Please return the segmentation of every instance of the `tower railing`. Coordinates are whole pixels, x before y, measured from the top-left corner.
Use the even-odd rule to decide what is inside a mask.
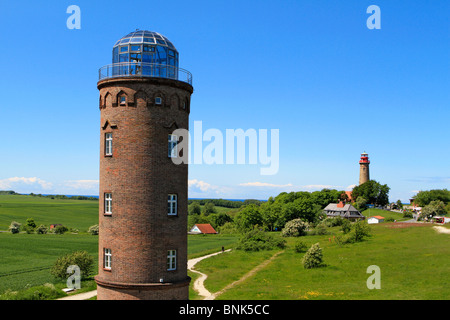
[[[192,85],[192,74],[188,71],[184,69],[169,65],[140,62],[123,62],[121,63],[117,63],[106,65],[99,69],[99,80],[102,80],[110,78],[132,76],[145,77],[166,78],[185,82]]]

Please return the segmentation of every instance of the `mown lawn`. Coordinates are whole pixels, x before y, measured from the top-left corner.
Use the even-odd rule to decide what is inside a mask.
[[[377,216],[381,216],[385,218],[386,219],[391,218],[397,221],[404,221],[413,219],[411,218],[403,218],[403,214],[391,211],[384,210],[380,209],[372,208],[371,209],[367,209],[362,212],[362,214],[366,217]]]
[[[289,238],[288,248],[265,268],[241,284],[219,296],[218,299],[237,299],[262,300],[267,299],[282,300],[313,299],[342,299],[351,300],[374,299],[379,300],[420,299],[427,300],[450,299],[450,235],[437,233],[431,226],[391,229],[389,223],[372,226],[373,237],[363,242],[338,246],[329,235],[319,236],[307,236],[300,239],[309,245],[319,242],[322,247],[326,266],[318,269],[304,269],[301,263],[302,253],[294,253],[293,246],[297,239]],[[222,278],[229,279],[228,284],[242,274],[242,263],[234,263],[242,253],[232,255],[219,255],[209,262],[205,260],[199,263],[198,270],[203,272],[212,271],[205,285],[214,292],[223,288],[227,283]],[[365,273],[370,265],[378,265],[381,271],[381,289],[368,290],[366,283],[371,274]],[[245,261],[257,261],[259,253],[248,253]],[[211,269],[209,263],[224,267]]]

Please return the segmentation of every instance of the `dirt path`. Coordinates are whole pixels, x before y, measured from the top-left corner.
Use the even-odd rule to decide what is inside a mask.
[[[450,234],[450,229],[440,226],[434,226],[433,228],[439,233],[441,233]]]
[[[70,295],[69,296],[57,299],[58,300],[86,300],[91,298],[97,295],[97,290],[94,290],[92,291],[78,294]]]
[[[257,266],[250,271],[246,274],[240,279],[228,285],[223,289],[213,294],[207,290],[204,286],[204,282],[207,278],[207,275],[196,270],[194,268],[195,265],[202,260],[222,253],[231,251],[231,249],[226,250],[218,252],[197,258],[188,260],[188,270],[200,274],[200,277],[195,280],[193,287],[199,294],[204,297],[204,300],[214,300],[215,298],[231,288],[241,283],[265,267],[271,262],[280,254],[285,251],[280,251],[276,253],[270,258]],[[97,295],[97,290],[79,294],[77,294],[58,299],[59,300],[85,300]]]
[[[285,251],[280,251],[276,253],[272,256],[272,257],[257,266],[246,274],[240,279],[228,285],[223,289],[215,293],[208,296],[206,296],[204,300],[213,300],[226,291],[243,282],[256,273],[260,270],[264,268],[270,263],[280,254],[284,252]]]
[[[200,277],[196,279],[193,285],[193,289],[197,291],[201,296],[205,297],[205,299],[210,296],[211,296],[211,294],[204,286],[204,282],[207,278],[207,275],[198,271],[194,269],[195,264],[202,260],[222,253],[222,252],[222,251],[211,254],[194,259],[192,259],[188,260],[188,270],[189,270],[195,273],[200,274]],[[223,251],[223,252],[227,252],[231,250],[232,249],[230,249]]]

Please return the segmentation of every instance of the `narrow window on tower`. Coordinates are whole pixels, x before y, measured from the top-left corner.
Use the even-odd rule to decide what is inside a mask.
[[[125,96],[121,96],[120,99],[120,105],[126,105],[126,97]]]
[[[111,270],[111,266],[112,258],[111,249],[104,248],[104,260],[103,258],[104,264],[104,269]]]
[[[161,105],[162,103],[162,98],[160,97],[156,97],[155,100],[155,104],[157,105]]]
[[[170,250],[168,251],[167,262],[167,270],[169,271],[176,270],[176,250]]]
[[[105,193],[104,196],[104,213],[107,214],[112,214],[112,193]]]
[[[177,215],[177,195],[175,194],[169,194],[168,197],[168,215]]]
[[[113,136],[112,138],[112,133],[106,133],[105,136],[105,156],[111,156],[113,155],[112,150],[112,142]]]
[[[178,137],[175,135],[168,134],[168,157],[173,158],[177,158],[177,149]]]

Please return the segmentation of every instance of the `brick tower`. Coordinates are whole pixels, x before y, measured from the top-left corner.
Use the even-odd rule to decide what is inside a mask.
[[[359,162],[360,166],[360,170],[359,185],[360,185],[370,180],[369,171],[369,166],[370,162],[368,156],[368,154],[364,152],[364,153],[361,154],[361,157]]]
[[[100,92],[100,138],[99,243],[99,270],[96,279],[99,300],[130,299],[188,299],[188,288],[190,279],[187,275],[187,210],[188,164],[174,164],[171,157],[177,157],[177,136],[171,134],[176,128],[188,129],[191,95],[193,91],[191,73],[178,67],[178,53],[173,44],[165,37],[155,32],[137,30],[121,38],[113,47],[113,63],[100,69],[97,86]]]

